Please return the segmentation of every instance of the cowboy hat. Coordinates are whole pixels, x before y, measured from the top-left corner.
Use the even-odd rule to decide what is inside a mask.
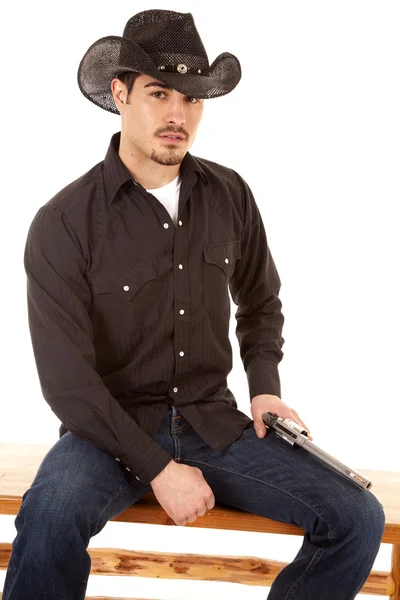
[[[129,19],[125,26],[122,37],[114,36],[103,37],[92,44],[83,56],[78,69],[78,84],[83,95],[95,104],[112,113],[119,114],[111,90],[111,81],[121,73],[127,71],[143,73],[169,85],[182,94],[198,98],[212,98],[224,95],[232,91],[241,79],[241,69],[239,61],[235,56],[227,52],[222,53],[209,65],[207,54],[197,30],[191,13],[182,13],[166,10],[147,10],[138,13]]]

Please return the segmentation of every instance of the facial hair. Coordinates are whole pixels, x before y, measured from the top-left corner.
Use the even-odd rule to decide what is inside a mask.
[[[174,166],[180,164],[184,158],[178,150],[174,151],[158,151],[153,148],[150,158],[158,164],[168,166]]]

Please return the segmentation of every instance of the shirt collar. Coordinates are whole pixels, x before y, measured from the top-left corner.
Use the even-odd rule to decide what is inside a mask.
[[[105,187],[108,203],[111,204],[117,192],[124,183],[128,180],[136,181],[120,158],[118,154],[121,132],[119,131],[112,135],[108,150],[105,158],[103,167]],[[194,171],[201,175],[205,183],[208,184],[208,179],[205,172],[193,155],[187,152],[180,166],[180,172],[182,176],[182,180],[188,174]]]

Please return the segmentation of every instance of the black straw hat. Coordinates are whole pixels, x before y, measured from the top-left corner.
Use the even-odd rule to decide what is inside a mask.
[[[207,99],[222,96],[232,91],[241,79],[241,69],[239,61],[235,56],[227,52],[221,53],[210,66],[205,48],[198,33],[191,13],[182,13],[165,10],[146,10],[135,15],[129,19],[124,28],[123,37],[109,36],[101,38],[92,44],[83,56],[78,69],[78,84],[83,95],[95,104],[112,113],[119,114],[112,95],[111,82],[118,74],[127,71],[143,73],[165,83],[184,95]]]

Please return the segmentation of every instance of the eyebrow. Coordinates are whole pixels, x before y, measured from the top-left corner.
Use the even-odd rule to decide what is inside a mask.
[[[166,84],[161,82],[153,81],[151,82],[150,82],[145,85],[144,84],[144,88],[151,87],[159,87],[169,89],[173,89],[172,86]]]

